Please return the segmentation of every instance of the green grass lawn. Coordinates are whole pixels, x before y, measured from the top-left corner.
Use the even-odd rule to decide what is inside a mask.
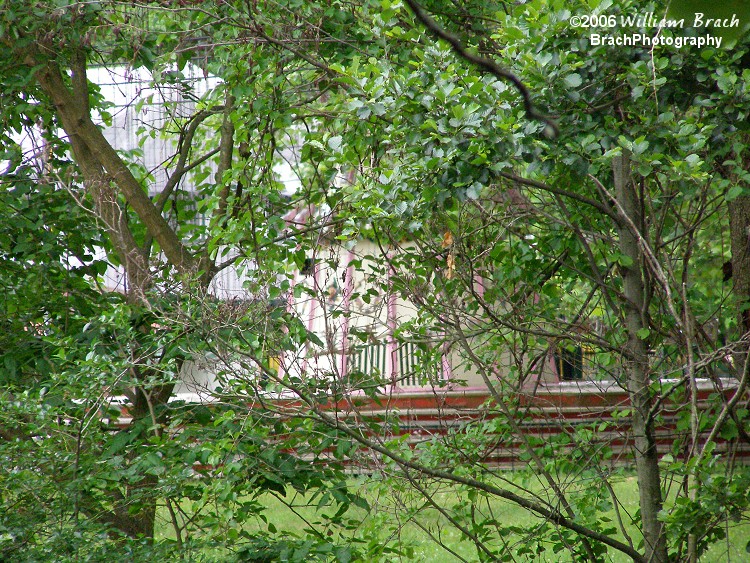
[[[434,508],[414,509],[424,504],[412,495],[389,490],[387,495],[378,495],[382,483],[375,478],[351,478],[350,485],[366,498],[371,508],[369,512],[356,507],[348,513],[354,527],[353,536],[374,539],[379,542],[398,542],[411,548],[411,560],[434,563],[478,560],[476,547],[440,513]],[[305,521],[317,521],[316,509],[310,506],[309,498],[299,495],[290,495],[283,501],[271,494],[264,494],[260,502],[267,507],[266,518],[275,528],[302,535],[307,525]],[[742,562],[750,560],[750,555],[744,550],[750,536],[750,521],[744,520],[727,528],[727,539],[713,545],[702,558],[700,562]],[[476,504],[485,514],[489,514],[502,525],[510,524],[531,528],[542,521],[515,505],[500,498]],[[621,502],[620,515],[625,522],[637,511],[638,500],[634,476],[625,473],[622,478],[613,482],[613,489]],[[568,551],[554,553],[550,544],[546,550],[532,557],[524,556],[518,560],[549,561],[572,561]],[[508,472],[509,481],[525,487],[544,495],[543,487],[522,472]],[[455,489],[445,488],[435,493],[436,504],[449,507],[468,499],[461,499]],[[506,549],[515,554],[528,539],[520,535],[512,535],[505,538]],[[268,524],[259,519],[246,522],[244,527],[250,532],[262,532],[268,530]],[[607,559],[615,563],[632,561],[625,555],[611,549]],[[626,524],[628,532],[636,546],[641,539],[634,526]],[[608,516],[615,520],[616,514],[612,510]],[[399,560],[390,555],[385,560]],[[439,546],[438,540],[448,548]],[[625,540],[621,533],[618,539]]]

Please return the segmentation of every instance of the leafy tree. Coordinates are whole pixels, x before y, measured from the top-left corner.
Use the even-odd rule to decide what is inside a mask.
[[[412,47],[413,59],[406,68],[379,60],[351,69],[351,81],[363,87],[331,148],[329,169],[355,169],[357,182],[337,192],[335,204],[362,214],[340,238],[374,237],[388,252],[387,264],[380,265],[382,294],[396,289],[419,309],[419,317],[401,333],[406,340],[432,335],[433,345],[460,348],[467,366],[480,374],[493,393],[493,421],[462,429],[486,437],[473,457],[464,444],[451,449],[440,439],[417,460],[405,452],[390,455],[389,445],[375,445],[408,475],[427,475],[521,503],[512,490],[494,486],[499,476],[481,462],[502,436],[515,438],[550,493],[549,503],[530,508],[569,532],[550,527],[537,536],[584,559],[598,559],[602,542],[639,560],[695,559],[710,542],[722,536],[715,512],[698,510],[705,480],[716,470],[716,438],[746,435],[742,402],[747,383],[744,273],[740,262],[747,256],[741,181],[744,165],[728,155],[743,153],[745,45],[726,51],[592,48],[583,31],[569,26],[571,12],[589,14],[590,4],[557,6],[531,2],[498,14],[491,40],[446,31],[460,17],[441,14],[444,24],[422,16],[424,24],[452,47]],[[598,420],[591,428],[573,427],[556,442],[541,442],[523,431],[529,411],[526,395],[545,357],[566,342],[595,351],[599,370],[627,393],[640,497],[639,523],[645,542],[640,549],[620,523],[625,543],[616,541],[600,511],[576,510],[575,505],[616,501],[604,475],[613,451],[603,440],[612,423]],[[522,76],[540,107],[555,108],[561,135],[551,141],[544,137],[545,122],[527,121],[529,113],[505,82],[507,76]],[[381,31],[393,41],[420,45],[425,36],[408,24],[410,14],[392,5]],[[502,543],[487,547],[497,520],[476,518],[468,529],[489,534],[469,534],[482,557],[501,557]],[[674,441],[672,453],[660,459],[658,430],[674,409],[684,435]],[[603,483],[598,496],[587,496],[580,487],[559,481],[561,469]],[[599,7],[617,15],[660,9],[654,4],[623,2]],[[699,400],[698,378],[714,382],[716,403]],[[740,468],[729,477],[733,490],[745,490],[748,472]],[[473,54],[492,48],[507,71]],[[720,375],[732,374],[737,378],[736,391],[726,396]],[[666,492],[674,481],[681,482],[679,501],[667,504]],[[722,266],[730,257],[735,273],[731,290]],[[360,157],[371,146],[383,147],[368,162]],[[454,53],[479,72],[467,75]],[[573,446],[578,455],[550,462]],[[587,531],[576,528],[584,518]]]
[[[267,548],[298,561],[310,556],[348,560],[356,547],[332,543],[325,527],[342,527],[345,509],[361,499],[348,491],[339,465],[305,461],[307,436],[300,440],[298,426],[312,433],[317,428],[295,418],[277,419],[238,402],[239,412],[169,402],[185,363],[203,357],[226,338],[243,341],[248,359],[264,368],[268,339],[285,322],[268,303],[266,288],[294,242],[271,248],[269,268],[247,283],[259,299],[234,306],[217,302],[208,291],[210,281],[225,267],[240,267],[246,256],[227,256],[223,249],[248,241],[235,225],[251,225],[255,253],[267,249],[288,208],[272,169],[284,128],[291,126],[295,110],[289,99],[324,94],[315,84],[327,78],[328,66],[312,57],[306,25],[320,19],[326,7],[313,6],[296,24],[285,24],[291,6],[279,6],[266,26],[247,4],[218,2],[214,7],[138,7],[119,2],[91,3],[4,2],[0,31],[4,161],[2,212],[10,235],[3,245],[3,280],[8,333],[3,345],[3,458],[2,492],[5,511],[1,549],[6,558],[103,558],[108,541],[119,541],[138,558],[149,559],[175,548],[186,553],[212,546],[258,559]],[[148,70],[156,88],[190,95],[190,82],[183,73],[188,62],[223,80],[206,94],[191,115],[166,99],[163,132],[174,136],[174,150],[159,175],[143,167],[136,152],[118,152],[103,134],[101,124],[112,120],[106,100],[89,77],[92,65]],[[315,502],[339,507],[301,541],[283,540],[270,524],[266,534],[252,537],[242,527],[265,510],[257,496],[269,490],[278,495],[332,490]],[[160,511],[168,515],[174,539],[152,544]],[[115,293],[103,283],[107,265],[120,268],[124,281]],[[124,395],[126,412],[133,421],[120,428],[122,413],[109,397]],[[44,155],[25,154],[24,137],[42,142]],[[193,220],[197,211],[209,218],[204,224]],[[158,132],[146,127],[143,139]],[[243,163],[233,165],[237,151]]]
[[[640,561],[694,560],[723,535],[727,518],[744,514],[749,473],[717,454],[718,438],[746,440],[747,333],[746,140],[746,44],[725,51],[592,47],[585,29],[570,26],[571,14],[629,14],[663,10],[663,5],[637,1],[512,4],[470,2],[458,7],[377,2],[207,2],[145,7],[118,2],[4,4],[0,24],[0,62],[5,174],[0,214],[22,218],[2,245],[7,333],[4,337],[3,454],[8,460],[0,484],[6,511],[0,547],[9,556],[23,546],[32,560],[47,556],[100,559],[114,540],[142,558],[179,549],[185,557],[211,546],[242,559],[374,559],[393,546],[337,536],[349,526],[345,509],[365,502],[347,489],[341,463],[377,463],[391,479],[383,486],[414,501],[412,514],[435,509],[475,546],[479,560],[511,560],[565,550],[575,560],[601,561],[613,549]],[[399,436],[398,416],[390,411],[379,421],[356,408],[386,383],[375,375],[337,372],[334,328],[356,316],[345,308],[330,308],[325,339],[312,334],[294,311],[277,306],[291,295],[325,300],[324,288],[296,280],[311,254],[341,271],[337,253],[353,252],[366,239],[381,250],[345,263],[368,283],[348,300],[385,303],[394,295],[415,309],[392,337],[416,347],[417,376],[444,392],[434,373],[448,349],[462,371],[479,376],[492,394],[485,415],[413,447]],[[165,123],[140,134],[173,138],[174,151],[157,175],[108,141],[99,123],[111,120],[106,102],[88,76],[92,65],[148,70],[155,88],[198,98],[193,114],[167,98]],[[549,440],[526,430],[538,417],[545,366],[565,349],[585,349],[596,371],[630,402],[609,419],[565,425]],[[338,505],[298,542],[284,540],[270,524],[267,534],[250,535],[242,525],[262,516],[261,492],[310,494],[320,506]],[[211,409],[169,401],[187,363],[213,357],[221,404]],[[624,515],[613,485],[623,474],[611,466],[616,455],[636,464],[640,511]],[[504,447],[526,462],[539,486],[522,486],[485,462]],[[220,302],[208,290],[216,276],[228,269],[244,271],[248,300]],[[505,521],[493,509],[494,498],[514,503],[538,518],[531,526]],[[44,143],[43,167],[34,170],[17,139],[30,128]],[[301,187],[286,194],[274,166],[294,151]],[[296,368],[277,373],[270,358],[282,355],[305,367],[311,358],[332,357],[317,371]],[[120,294],[100,287],[106,264],[120,267],[128,280]],[[168,515],[175,540],[152,542],[159,510]],[[191,90],[190,67],[218,81],[202,95]],[[110,395],[125,395],[132,422],[120,428]],[[664,422],[679,430],[666,455],[657,448]],[[460,503],[445,503],[438,493],[448,484],[462,495]],[[623,428],[631,428],[626,454],[611,442]],[[369,334],[352,324],[352,349]],[[710,400],[698,394],[701,379],[714,385]],[[630,536],[630,519],[644,538]],[[721,266],[732,262],[731,283]]]

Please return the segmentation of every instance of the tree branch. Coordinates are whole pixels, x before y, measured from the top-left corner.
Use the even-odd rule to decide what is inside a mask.
[[[505,172],[497,172],[498,176],[518,183],[523,185],[540,189],[547,192],[569,198],[592,207],[619,224],[620,220],[620,216],[607,205],[597,200],[585,196],[569,190],[552,186],[543,182],[523,177],[513,173]]]
[[[148,195],[98,128],[93,122],[89,113],[85,112],[85,107],[67,87],[63,78],[61,69],[56,63],[52,62],[46,64],[36,76],[40,85],[55,106],[63,128],[70,137],[80,139],[79,147],[84,146],[118,186],[128,203],[140,218],[148,231],[158,243],[170,263],[179,271],[185,273],[197,271],[199,267],[198,262],[185,247],[151,201]]]
[[[317,419],[333,429],[340,431],[362,445],[389,458],[403,469],[409,469],[434,478],[465,485],[512,502],[564,528],[574,531],[584,538],[588,538],[600,542],[628,555],[637,563],[646,563],[644,557],[629,545],[607,535],[586,527],[565,516],[560,512],[551,508],[529,500],[509,490],[470,477],[423,465],[413,458],[407,458],[351,428],[337,417],[336,413],[328,410],[306,392],[300,385],[280,380],[277,373],[269,369],[254,357],[240,350],[234,350],[240,354],[253,360],[261,371],[271,380],[282,385],[294,393],[309,408]]]
[[[215,176],[215,183],[220,186],[219,199],[218,205],[214,213],[214,220],[224,216],[227,210],[227,205],[230,191],[228,184],[223,181],[224,173],[232,168],[235,128],[231,117],[231,113],[234,108],[235,99],[229,90],[226,94],[226,101],[221,128],[221,133],[219,149],[219,164]]]
[[[221,111],[220,108],[214,108],[210,110],[203,110],[194,115],[190,121],[184,135],[182,136],[178,145],[178,160],[175,166],[172,174],[168,179],[164,187],[157,197],[154,203],[157,210],[161,213],[169,197],[184,175],[196,165],[195,163],[185,166],[187,161],[195,134],[200,124],[207,118]],[[206,160],[205,156],[200,159],[201,163]],[[214,151],[210,151],[210,156],[217,153]]]
[[[431,33],[450,44],[456,54],[460,57],[499,79],[511,83],[522,97],[525,111],[527,117],[544,123],[546,127],[545,132],[551,137],[556,137],[559,131],[558,127],[554,120],[547,116],[538,112],[534,107],[529,90],[515,74],[501,67],[492,60],[473,53],[464,46],[459,38],[442,27],[428,14],[420,6],[415,0],[406,0],[413,13]]]

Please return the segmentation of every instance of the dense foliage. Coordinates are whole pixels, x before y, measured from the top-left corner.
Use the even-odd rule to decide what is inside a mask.
[[[0,190],[0,356],[0,557],[12,561],[108,559],[115,548],[127,559],[362,560],[414,555],[397,541],[385,542],[351,515],[369,504],[351,488],[345,470],[360,464],[383,473],[383,491],[409,498],[410,511],[436,510],[474,546],[479,560],[520,560],[566,551],[573,560],[600,561],[616,550],[638,561],[695,560],[747,511],[750,472],[732,461],[732,444],[746,443],[750,280],[750,194],[747,187],[748,47],[741,34],[727,34],[729,49],[591,46],[588,28],[571,26],[571,15],[662,13],[664,4],[636,0],[444,4],[437,2],[245,2],[213,1],[137,5],[125,2],[3,2],[0,12],[0,136],[2,171]],[[316,297],[325,302],[327,289],[299,281],[298,271],[330,265],[335,272],[351,250],[345,271],[357,271],[368,283],[346,300],[385,304],[391,295],[415,310],[391,336],[416,348],[418,377],[442,389],[435,368],[448,350],[466,373],[477,374],[493,395],[483,417],[412,446],[399,433],[397,416],[374,421],[356,410],[358,398],[377,395],[377,373],[340,379],[330,335],[314,334],[288,301]],[[591,375],[626,393],[629,405],[608,418],[568,427],[548,440],[523,431],[534,414],[525,400],[543,383],[541,367],[557,354],[586,350]],[[101,69],[115,80],[140,72],[149,85],[131,101],[140,120],[138,146],[118,147],[104,133],[121,111],[91,77]],[[300,498],[319,509],[303,532],[279,529],[265,517],[264,493],[295,507]],[[172,398],[188,369],[207,364],[218,379],[211,407]],[[519,485],[485,463],[488,454],[509,441],[545,492]],[[613,464],[616,454],[636,467],[640,510],[623,516],[612,485],[622,473]],[[533,524],[505,522],[487,506],[500,498],[529,510]],[[241,299],[217,298],[217,279],[238,271],[245,287]],[[146,168],[142,150],[159,138],[171,151],[155,169]],[[667,452],[657,449],[657,430],[667,419],[676,429]],[[328,372],[304,373],[309,359],[331,356]],[[349,309],[326,308],[331,328],[348,321]],[[279,164],[290,163],[298,182],[293,190],[283,184]],[[296,370],[276,371],[276,360],[296,353]],[[631,450],[623,455],[613,446],[626,426]],[[439,493],[449,484],[462,500],[443,504]],[[352,325],[352,347],[372,336]],[[361,240],[382,251],[361,256]],[[664,35],[711,31],[662,29]],[[333,407],[348,400],[347,417]],[[509,548],[510,535],[524,540]]]

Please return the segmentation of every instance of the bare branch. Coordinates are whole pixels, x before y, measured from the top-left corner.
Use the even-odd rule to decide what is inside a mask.
[[[169,197],[184,175],[186,173],[197,165],[196,163],[186,166],[187,161],[195,134],[200,124],[206,119],[222,110],[223,108],[218,107],[199,112],[192,117],[184,134],[180,139],[178,146],[178,160],[164,187],[155,200],[154,204],[158,211],[162,212]],[[206,161],[207,157],[201,157],[200,162]],[[216,150],[208,154],[216,154]]]
[[[226,97],[226,101],[221,129],[219,164],[215,176],[215,183],[221,186],[219,194],[219,202],[214,214],[214,218],[223,217],[226,213],[229,194],[229,185],[223,182],[223,177],[225,172],[231,169],[233,156],[235,128],[231,117],[231,113],[234,107],[235,99],[231,92],[227,90]]]
[[[569,190],[550,185],[540,181],[522,177],[516,174],[507,172],[498,172],[497,174],[501,177],[518,183],[523,185],[540,189],[553,194],[569,198],[592,207],[618,223],[621,217],[616,213],[607,205],[599,201]]]

